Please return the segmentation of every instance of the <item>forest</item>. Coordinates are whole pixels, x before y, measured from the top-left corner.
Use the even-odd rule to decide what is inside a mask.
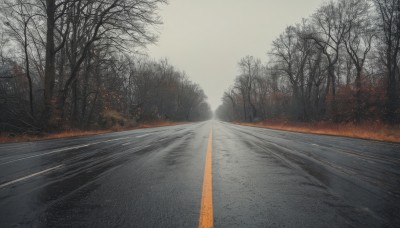
[[[147,45],[156,43],[158,35],[158,28],[162,23],[159,14],[160,6],[167,3],[163,0],[2,0],[0,6],[0,131],[5,132],[28,133],[60,131],[71,129],[105,129],[115,127],[133,127],[142,122],[159,120],[178,121],[198,121],[210,118],[211,112],[206,96],[199,85],[189,80],[185,72],[178,69],[169,63],[167,59],[157,61],[153,60],[144,53]]]
[[[239,74],[232,85],[225,93],[222,99],[223,103],[216,112],[217,116],[222,120],[231,121],[254,122],[266,120],[287,120],[295,122],[309,122],[326,121],[334,123],[365,123],[376,122],[388,124],[398,124],[400,120],[400,102],[399,98],[400,90],[399,58],[400,42],[400,0],[336,0],[323,3],[310,17],[288,27],[273,41],[271,50],[266,51],[268,59],[266,63],[252,56],[247,56],[241,59],[238,64]]]

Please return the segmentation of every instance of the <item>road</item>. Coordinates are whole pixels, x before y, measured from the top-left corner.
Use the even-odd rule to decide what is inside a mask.
[[[203,223],[219,227],[400,227],[400,144],[388,143],[348,138],[296,133],[234,125],[213,120],[206,122],[106,134],[22,143],[0,144],[0,227],[197,227]]]

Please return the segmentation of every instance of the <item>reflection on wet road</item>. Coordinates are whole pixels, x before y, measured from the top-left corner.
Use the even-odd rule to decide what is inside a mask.
[[[90,136],[25,143],[0,144],[0,227],[199,227],[202,200],[206,198],[203,191],[207,170],[206,155],[211,146],[210,172],[212,203],[212,211],[214,227],[400,227],[400,144],[387,143],[347,138],[295,133],[240,126],[214,121]]]

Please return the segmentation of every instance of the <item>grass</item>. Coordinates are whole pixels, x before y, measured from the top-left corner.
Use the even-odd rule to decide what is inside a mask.
[[[190,123],[188,122],[176,122],[161,120],[163,121],[156,121],[140,123],[137,128],[150,128],[157,127],[172,126],[177,125]]]
[[[357,124],[351,123],[339,123],[339,124],[328,122],[299,123],[295,122],[279,121],[262,121],[264,122],[252,123],[248,123],[236,122],[236,124],[273,129],[297,132],[319,134],[337,136],[341,136],[365,139],[383,141],[400,143],[400,125],[392,126],[385,124],[377,122],[373,122]]]
[[[122,131],[133,130],[137,129],[148,128],[168,126],[178,125],[187,123],[188,122],[183,122],[161,121],[156,121],[152,122],[147,122],[138,124],[138,126],[134,127],[126,128],[119,126],[115,126],[110,129],[100,130],[91,130],[85,131],[77,129],[59,132],[48,134],[44,133],[40,135],[24,134],[12,135],[9,133],[3,133],[5,132],[0,133],[0,143],[23,142],[37,141],[39,140],[54,139],[71,137],[78,136],[92,135],[108,133]]]

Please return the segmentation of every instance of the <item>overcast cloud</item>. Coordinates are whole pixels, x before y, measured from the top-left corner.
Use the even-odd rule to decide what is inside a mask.
[[[149,46],[149,55],[156,59],[167,57],[172,64],[185,71],[192,81],[200,84],[208,97],[213,110],[219,106],[223,93],[233,82],[238,73],[237,63],[243,56],[250,55],[260,58],[263,62],[267,61],[267,53],[270,49],[272,41],[284,30],[286,26],[300,22],[302,18],[308,18],[325,0],[190,0],[170,0],[168,5],[162,7],[161,15],[164,23],[161,27],[159,42],[154,46]]]

